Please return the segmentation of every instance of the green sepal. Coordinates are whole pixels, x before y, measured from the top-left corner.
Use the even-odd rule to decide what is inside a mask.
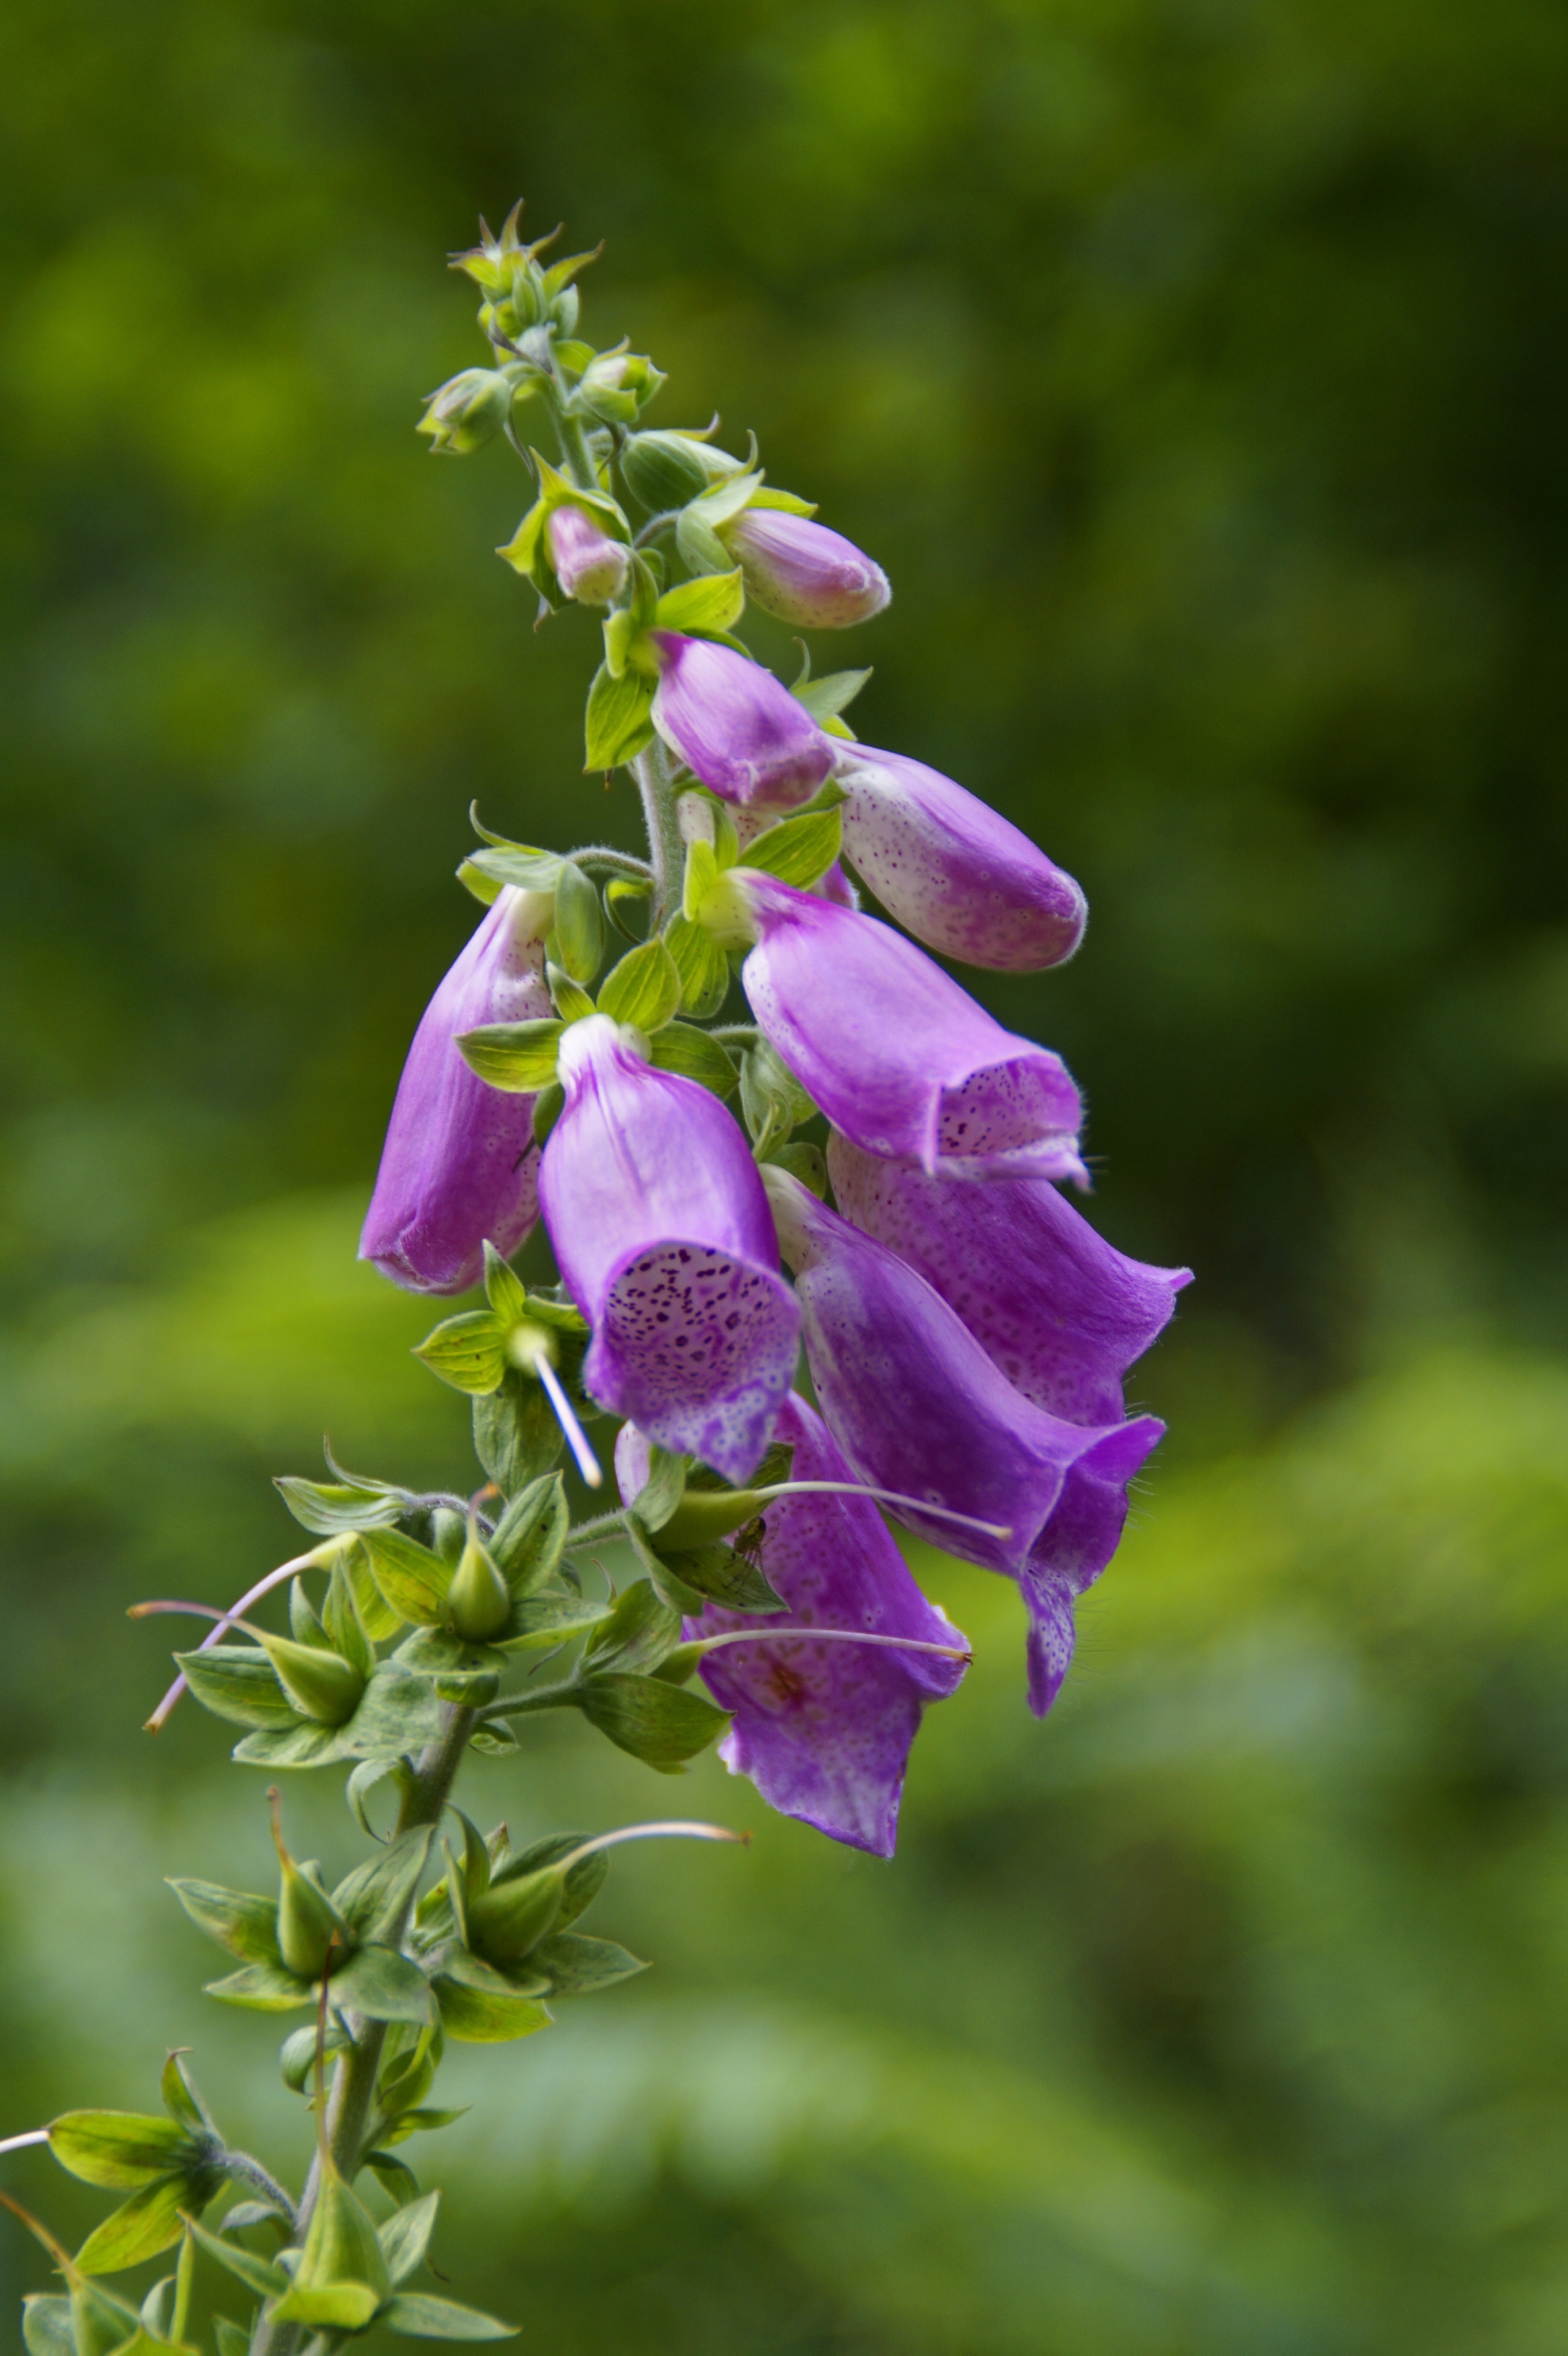
[[[331,1977],[332,2002],[377,2020],[411,2022],[424,2027],[435,2018],[428,1982],[414,1964],[392,1946],[368,1944],[352,1955]]]
[[[61,2115],[48,2129],[51,2154],[69,2173],[96,2187],[115,2190],[140,2188],[200,2161],[202,2147],[183,2126],[169,2118],[109,2110],[80,2110]]]
[[[431,2089],[443,2055],[443,2037],[438,2024],[425,2026],[410,2038],[395,2029],[388,2037],[376,2092],[376,2104],[385,2118],[392,2119],[421,2105]]]
[[[553,1935],[557,1935],[580,1916],[593,1901],[607,1879],[611,1858],[604,1850],[598,1850],[579,1858],[566,1869]],[[569,1831],[545,1836],[517,1854],[497,1859],[493,1879],[498,1883],[514,1876],[529,1875],[545,1866],[555,1864],[583,1845],[588,1835]]]
[[[771,1045],[761,1039],[747,1049],[742,1060],[740,1089],[742,1113],[755,1145],[764,1148],[785,1140],[792,1130],[812,1117],[817,1108]]]
[[[387,2329],[405,2336],[465,2340],[489,2340],[517,2335],[518,2327],[509,2326],[484,2313],[432,2295],[399,2293],[389,2301],[380,2319]]]
[[[328,2152],[322,2155],[318,2191],[290,2289],[274,2310],[277,2319],[357,2329],[368,2323],[389,2295],[391,2284],[375,2225]]]
[[[564,862],[554,896],[553,931],[561,966],[575,983],[591,985],[604,956],[605,928],[603,909],[597,886],[573,862]]]
[[[545,1993],[546,1984],[543,1976],[534,1970],[530,1959],[514,1959],[499,1964],[461,1944],[452,1944],[443,1954],[440,1964],[441,1974],[468,1991],[502,1997],[537,1998]]]
[[[339,1556],[331,1565],[327,1593],[322,1609],[323,1629],[333,1650],[349,1663],[363,1681],[368,1682],[377,1665],[377,1655],[360,1614],[359,1590],[346,1561]]]
[[[280,1965],[252,1965],[218,1982],[206,1984],[204,1992],[221,2001],[242,2008],[271,2013],[296,2009],[314,2001],[311,1984]]]
[[[516,1493],[509,1494],[509,1503],[490,1536],[489,1547],[515,1600],[527,1597],[553,1579],[560,1565],[569,1526],[569,1513],[561,1475],[551,1473],[538,1477]]]
[[[349,1811],[360,1828],[368,1837],[378,1840],[381,1838],[369,1818],[367,1804],[371,1794],[381,1782],[392,1781],[401,1799],[406,1797],[411,1783],[411,1770],[401,1757],[379,1756],[361,1762],[352,1769],[345,1788],[345,1796]]]
[[[521,1022],[486,1025],[459,1035],[456,1043],[472,1070],[489,1085],[507,1093],[534,1093],[555,1080],[559,1039],[564,1026],[559,1019],[538,1019]]]
[[[470,1522],[469,1532],[453,1576],[446,1601],[453,1627],[466,1642],[483,1644],[498,1637],[505,1628],[512,1609],[510,1591],[499,1567]]]
[[[289,1729],[269,1729],[252,1733],[234,1747],[231,1756],[239,1762],[276,1770],[311,1769],[334,1762],[341,1756],[338,1730],[296,1719]]]
[[[411,1674],[393,1659],[381,1662],[352,1719],[338,1733],[336,1756],[346,1759],[365,1760],[392,1759],[417,1752],[439,1737],[441,1727],[440,1706],[427,1681]]]
[[[485,2044],[516,2040],[552,2024],[552,2015],[534,1998],[512,1995],[501,1996],[466,1987],[444,1973],[433,1981],[446,2032],[457,2042]]]
[[[589,691],[585,719],[585,771],[608,771],[633,759],[651,743],[654,734],[651,711],[658,682],[641,669],[627,666],[617,678],[606,661],[596,673]]]
[[[493,1641],[503,1653],[548,1649],[597,1628],[609,1615],[607,1606],[561,1589],[560,1592],[528,1597],[514,1605],[507,1628]]]
[[[355,2333],[367,2329],[383,2304],[373,2287],[360,2283],[336,2281],[315,2287],[295,2286],[272,2310],[276,2322],[294,2322],[321,2330]]]
[[[809,662],[806,671],[794,682],[791,691],[819,723],[824,723],[839,716],[864,689],[872,675],[870,668],[827,674],[814,680],[809,676]]]
[[[552,1997],[594,1994],[650,1967],[615,1942],[570,1932],[553,1931],[534,1948],[528,1958],[530,1965],[549,1981],[545,1993]]]
[[[538,1379],[510,1365],[497,1390],[489,1395],[476,1394],[473,1399],[473,1434],[475,1452],[488,1475],[509,1498],[552,1467],[562,1447],[562,1432]]]
[[[727,959],[704,928],[684,911],[674,918],[664,935],[665,943],[676,965],[681,982],[681,1012],[705,1020],[717,1012],[727,994],[731,979]]]
[[[290,1583],[289,1595],[290,1634],[295,1643],[325,1650],[331,1650],[325,1628],[311,1601],[302,1578],[296,1576]]]
[[[507,1367],[503,1326],[490,1310],[475,1310],[461,1312],[440,1323],[413,1351],[431,1371],[453,1387],[473,1396],[491,1393],[499,1386]]]
[[[681,976],[662,938],[657,937],[628,951],[607,975],[599,994],[599,1010],[616,1022],[651,1035],[674,1018],[681,1002]]]
[[[648,1480],[631,1505],[645,1532],[657,1533],[663,1529],[682,1503],[693,1460],[679,1451],[669,1451],[653,1442],[650,1449],[650,1467]]]
[[[657,628],[691,635],[708,636],[731,632],[745,611],[746,598],[742,572],[738,568],[726,572],[706,572],[672,588],[659,598],[653,620]]]
[[[418,2179],[409,2167],[383,2147],[365,2153],[363,2165],[369,2169],[389,2198],[401,2207],[420,2198]]]
[[[672,1021],[650,1038],[650,1061],[660,1069],[673,1072],[701,1083],[722,1099],[732,1094],[739,1079],[737,1066],[723,1045],[707,1032],[685,1023]]]
[[[314,2023],[290,2033],[279,2049],[279,2070],[285,2085],[295,2094],[305,2093],[312,2078],[319,2028]],[[349,2050],[353,2042],[340,2025],[329,2016],[322,2043],[327,2058]],[[226,2222],[232,2224],[238,2212],[231,2211]]]
[[[355,1869],[334,1890],[333,1900],[340,1914],[358,1937],[371,1943],[388,1939],[399,1925],[426,1863],[434,1834],[433,1827],[423,1826],[392,1842],[381,1854]]]
[[[260,2256],[220,2233],[214,2233],[192,2218],[189,2228],[199,2247],[232,2275],[256,2296],[264,2299],[277,2297],[289,2290],[291,2278],[284,2268]]]
[[[843,821],[840,810],[835,808],[788,818],[757,834],[745,848],[742,864],[746,868],[760,871],[803,891],[819,883],[842,851]]]
[[[670,1548],[663,1557],[667,1569],[700,1596],[729,1611],[766,1614],[788,1610],[786,1601],[775,1590],[760,1569],[736,1548],[718,1542],[690,1549]]]
[[[33,2293],[24,2297],[22,2336],[27,2356],[78,2356],[77,2338],[72,2324],[71,2300],[66,2296]]]
[[[160,2075],[160,2094],[169,2116],[194,2136],[217,2136],[217,2127],[184,2062],[182,2050],[169,2051]]]
[[[323,1728],[338,1729],[352,1717],[366,1689],[366,1673],[354,1664],[314,1644],[266,1634],[263,1644],[284,1688],[298,1715]]]
[[[462,876],[471,870],[494,888],[494,895],[508,887],[541,894],[554,894],[564,862],[556,854],[510,842],[499,837],[487,837],[487,848],[468,853],[458,872]]]
[[[451,1568],[435,1553],[400,1531],[379,1530],[366,1533],[362,1538],[373,1579],[387,1605],[403,1621],[417,1625],[442,1625],[446,1618],[446,1600],[451,1579]]]
[[[76,2254],[76,2263],[85,2274],[115,2273],[140,2264],[175,2245],[182,2238],[187,2213],[199,2212],[221,2191],[226,2179],[221,2170],[209,2169],[169,2174],[145,2185],[100,2223]]]
[[[294,1517],[310,1532],[327,1537],[393,1523],[403,1508],[406,1493],[384,1489],[377,1490],[347,1483],[317,1483],[296,1476],[275,1476],[274,1483]]]
[[[573,1699],[588,1721],[617,1746],[659,1772],[675,1774],[728,1728],[732,1717],[698,1695],[649,1677],[609,1671],[587,1677],[575,1690]]]
[[[437,2190],[397,2210],[392,2217],[384,2221],[378,2230],[383,2256],[390,2280],[395,2285],[405,2281],[423,2263],[431,2238],[441,2197]]]
[[[248,2329],[223,2317],[217,2317],[212,2319],[218,2356],[250,2356],[252,2335]]]
[[[471,2105],[443,2108],[420,2105],[400,2114],[382,2133],[382,2142],[395,2145],[420,2132],[435,2131],[450,2125],[469,2115]]]
[[[595,1631],[584,1655],[584,1672],[610,1668],[645,1672],[660,1661],[681,1636],[681,1614],[661,1598],[650,1580],[636,1580],[619,1594],[607,1616]]]
[[[809,1141],[790,1141],[768,1150],[765,1157],[768,1162],[783,1168],[807,1186],[819,1199],[826,1201],[829,1184],[829,1174],[825,1158],[820,1147]]]
[[[230,1722],[258,1729],[292,1727],[297,1719],[267,1652],[262,1647],[219,1644],[205,1650],[174,1655],[195,1698],[212,1714]]]
[[[623,1515],[623,1525],[637,1558],[648,1576],[648,1581],[658,1600],[678,1622],[681,1617],[700,1613],[703,1607],[703,1596],[684,1583],[660,1553],[635,1512],[628,1510]]]
[[[564,1877],[557,1867],[546,1866],[526,1875],[512,1875],[478,1894],[467,1907],[467,1944],[488,1963],[509,1965],[521,1962],[555,1923],[560,1912]]]
[[[547,958],[545,972],[547,985],[554,1012],[564,1023],[568,1026],[586,1018],[596,1011],[595,1000],[591,992],[552,958]]]
[[[283,1965],[277,1933],[275,1899],[231,1890],[202,1880],[170,1877],[167,1883],[192,1922],[241,1962],[274,1966]]]
[[[565,1091],[558,1081],[553,1081],[536,1094],[531,1121],[531,1129],[534,1143],[541,1148],[546,1143],[564,1108]]]
[[[480,1722],[475,1728],[469,1739],[469,1746],[481,1756],[499,1757],[509,1756],[520,1751],[521,1747],[519,1738],[505,1721],[498,1719]]]

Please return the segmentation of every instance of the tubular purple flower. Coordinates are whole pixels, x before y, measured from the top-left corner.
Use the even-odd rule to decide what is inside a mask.
[[[1007,1538],[988,1537],[899,1508],[898,1518],[935,1546],[1017,1579],[1031,1617],[1030,1693],[1037,1715],[1050,1705],[1070,1656],[1073,1600],[1104,1570],[1119,1542],[1126,1514],[1125,1486],[1164,1432],[1152,1417],[1090,1426],[1069,1422],[1034,1405],[1010,1385],[957,1315],[921,1276],[893,1252],[839,1216],[780,1169],[764,1173],[785,1258],[795,1273],[808,1362],[823,1418],[859,1480],[1009,1528]]]
[[[833,745],[801,703],[765,668],[725,646],[669,632],[651,632],[661,660],[661,675],[651,711],[655,726],[702,783],[726,800],[741,804],[760,801],[789,807],[810,798],[826,777],[833,763]]]
[[[568,504],[553,508],[546,522],[551,558],[561,588],[568,597],[588,605],[606,605],[622,589],[630,557],[626,547],[609,536],[585,510]]]
[[[536,1224],[539,1153],[532,1134],[533,1097],[494,1090],[474,1074],[455,1044],[456,1035],[485,1024],[549,1018],[553,1012],[544,977],[543,941],[553,921],[552,897],[506,887],[443,980],[420,1022],[399,1085],[359,1253],[405,1290],[443,1294],[461,1293],[480,1280],[486,1239],[509,1257]]]
[[[881,612],[891,600],[891,588],[884,571],[846,538],[802,516],[763,507],[748,507],[719,528],[719,536],[735,556],[752,602],[779,619],[804,627],[835,628],[851,626]]]
[[[1021,1180],[984,1185],[938,1178],[869,1154],[837,1133],[829,1140],[828,1161],[839,1209],[854,1226],[897,1253],[943,1297],[1009,1382],[1034,1404],[1072,1423],[1103,1426],[1123,1412],[1122,1376],[1164,1330],[1192,1272],[1142,1264],[1118,1251],[1047,1181]]]
[[[850,1495],[804,1495],[780,1499],[768,1507],[757,1563],[789,1608],[786,1614],[742,1615],[711,1607],[685,1626],[688,1636],[780,1630],[778,1642],[748,1642],[714,1653],[700,1672],[714,1697],[735,1719],[718,1751],[732,1772],[748,1776],[769,1804],[840,1841],[880,1856],[892,1856],[908,1753],[927,1703],[950,1695],[965,1674],[963,1662],[885,1645],[789,1640],[789,1630],[818,1626],[962,1647],[966,1640],[920,1591],[871,1500]],[[779,1419],[777,1436],[795,1444],[793,1478],[848,1482],[854,1477],[820,1418],[798,1395],[790,1394]],[[647,1477],[646,1437],[628,1424],[617,1440],[616,1462],[623,1496],[629,1503]]]
[[[895,918],[930,949],[970,964],[999,970],[1028,971],[1051,967],[1072,956],[1082,938],[1088,906],[1079,885],[1005,819],[958,784],[918,761],[856,744],[842,756],[837,774],[849,797],[842,810],[844,851],[863,880]]]
[[[723,882],[743,898],[759,937],[745,960],[744,984],[757,1023],[802,1086],[836,1128],[869,1152],[951,1176],[1088,1179],[1077,1146],[1082,1108],[1076,1087],[1057,1055],[1007,1032],[913,944],[871,917],[754,871],[737,867]]]
[[[559,1072],[566,1101],[545,1148],[539,1181],[540,1202],[566,1289],[594,1330],[583,1376],[588,1391],[606,1409],[633,1419],[659,1445],[699,1456],[733,1482],[744,1482],[761,1460],[798,1355],[799,1312],[781,1275],[766,1193],[739,1128],[711,1092],[693,1081],[655,1069],[628,1044],[608,1016],[592,1015],[568,1027],[561,1038]]]

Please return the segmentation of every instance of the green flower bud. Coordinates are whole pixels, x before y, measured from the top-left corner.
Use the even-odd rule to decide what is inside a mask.
[[[471,1520],[467,1539],[446,1599],[455,1632],[467,1642],[480,1643],[500,1633],[510,1617],[512,1601],[508,1585],[490,1555],[480,1543]]]
[[[673,430],[654,430],[631,435],[623,446],[619,461],[627,482],[638,499],[651,511],[677,509],[705,493],[716,482],[742,470],[742,462],[693,434]]]
[[[330,1954],[336,1964],[346,1960],[357,1945],[352,1933],[309,1868],[298,1868],[282,1838],[280,1795],[274,1786],[269,1793],[273,1835],[283,1873],[277,1915],[278,1945],[285,1966],[306,1981],[319,1978]]]
[[[577,397],[583,406],[604,421],[630,424],[667,380],[648,357],[620,351],[598,355],[583,373]]]
[[[449,1506],[437,1506],[432,1516],[432,1543],[435,1551],[447,1563],[456,1565],[461,1556],[467,1535],[467,1520],[462,1513]]]
[[[366,1679],[362,1671],[336,1652],[262,1633],[261,1641],[291,1703],[304,1717],[325,1726],[341,1726],[353,1715],[364,1692]]]
[[[415,430],[430,437],[433,450],[466,455],[482,446],[502,430],[510,414],[514,395],[512,380],[499,370],[472,368],[460,372],[429,398],[426,412]]]
[[[499,1882],[467,1902],[468,1942],[476,1952],[493,1963],[510,1963],[523,1957],[549,1933],[560,1911],[565,1877],[558,1868],[547,1867],[532,1873]]]

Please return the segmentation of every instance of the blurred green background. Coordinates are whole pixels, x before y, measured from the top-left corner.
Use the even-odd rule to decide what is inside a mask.
[[[456,2062],[474,2115],[412,2156],[456,2196],[438,2251],[456,2287],[574,2356],[1558,2356],[1568,2335],[1568,1239],[1561,1198],[1568,1131],[1568,16],[1550,0],[497,0],[449,12],[388,0],[15,0],[4,21],[4,996],[0,2134],[84,2101],[145,2104],[170,2041],[280,2166],[304,2141],[264,2022],[204,2003],[209,1958],[157,1877],[266,1874],[261,1787],[193,1710],[145,1739],[166,1640],[118,1615],[149,1591],[225,1598],[291,1547],[267,1475],[312,1469],[324,1427],[350,1464],[467,1483],[463,1409],[404,1355],[430,1320],[351,1258],[403,1043],[475,911],[451,880],[476,794],[490,824],[529,840],[634,839],[628,792],[578,774],[588,617],[532,636],[531,598],[492,555],[524,504],[506,454],[434,464],[412,434],[420,393],[478,356],[469,294],[441,261],[513,200],[608,253],[585,282],[588,332],[651,350],[673,378],[653,422],[756,427],[770,468],[885,562],[897,602],[843,650],[877,667],[856,723],[996,800],[1086,882],[1094,922],[1071,969],[983,991],[1007,1019],[1061,1047],[1090,1093],[1099,1224],[1122,1248],[1198,1270],[1177,1326],[1132,1386],[1173,1425],[1052,1719],[1026,1718],[1016,1598],[983,1573],[925,1564],[981,1657],[917,1749],[897,1862],[881,1868],[775,1818],[709,1759],[676,1788],[551,1723],[475,1776],[478,1811],[522,1829],[683,1808],[757,1828],[751,1852],[628,1852],[595,1918],[658,1966],[532,2042]],[[290,1807],[331,1866],[358,1842],[328,1781],[294,1779]],[[3,2180],[74,2231],[102,2206],[27,2153]],[[38,2252],[6,2230],[0,2300],[45,2279]]]

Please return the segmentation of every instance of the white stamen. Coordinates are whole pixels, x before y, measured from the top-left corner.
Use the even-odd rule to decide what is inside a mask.
[[[27,2147],[48,2144],[49,2139],[48,2129],[38,2129],[0,2141],[0,2154]]]
[[[588,1855],[625,1843],[649,1837],[680,1837],[749,1845],[750,1835],[700,1822],[675,1820],[663,1820],[618,1829],[589,1839],[556,1863],[564,1870]]]
[[[604,1476],[599,1464],[549,1360],[542,1353],[533,1360],[532,1369],[544,1387],[584,1481],[590,1487],[596,1488],[602,1485]]]
[[[836,1494],[862,1495],[877,1502],[952,1523],[987,1536],[1006,1539],[1013,1535],[1011,1526],[999,1526],[949,1509],[932,1502],[854,1483],[806,1481],[787,1483],[754,1493],[759,1497],[770,1499],[799,1494]]]

